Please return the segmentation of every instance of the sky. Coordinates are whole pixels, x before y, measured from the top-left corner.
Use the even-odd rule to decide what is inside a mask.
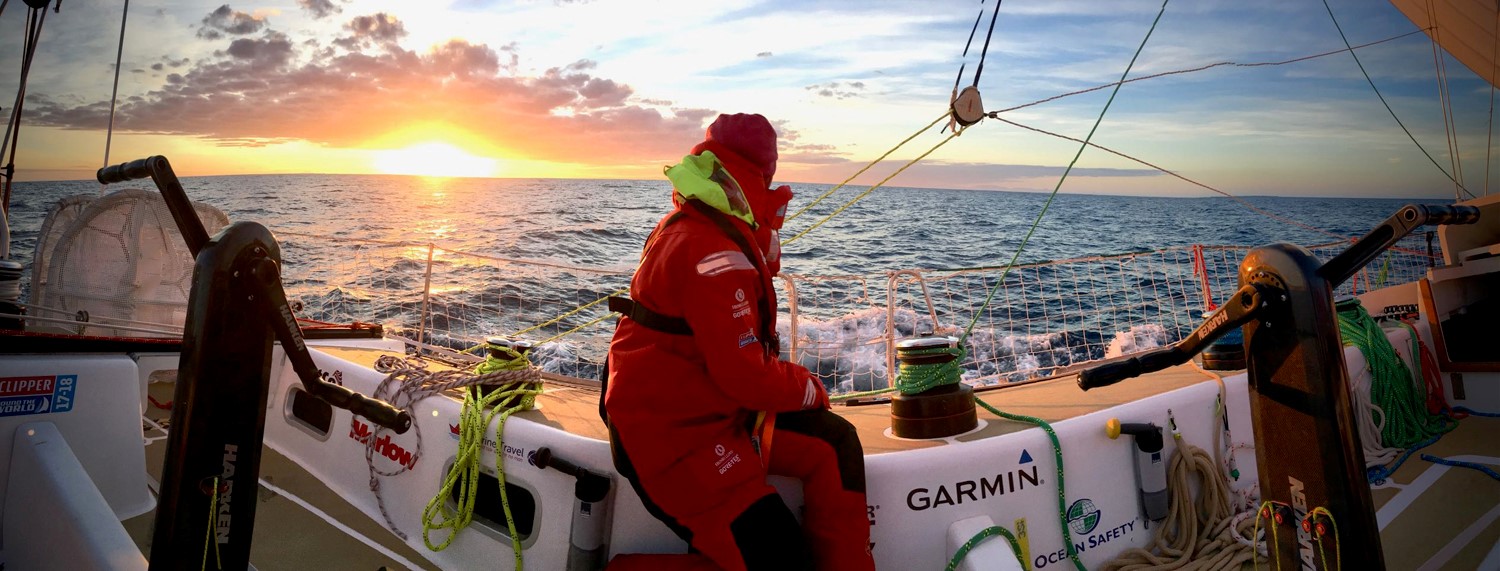
[[[963,85],[972,85],[994,1],[614,0],[298,0],[214,2],[135,0],[129,6],[109,162],[165,154],[181,176],[278,173],[387,173],[464,176],[655,179],[700,140],[705,127],[718,113],[755,112],[771,118],[781,137],[778,182],[840,183],[945,112],[961,64]],[[1374,81],[1431,161],[1391,118],[1347,52],[1281,66],[1224,66],[1124,84],[1092,141],[1234,195],[1449,197],[1455,186],[1436,165],[1453,172],[1431,42],[1421,32],[1357,51]],[[977,85],[987,110],[1007,109],[1118,80],[1162,5],[1154,0],[1012,0],[1001,5]],[[18,180],[87,179],[102,164],[122,10],[120,1],[68,0],[47,17],[27,89],[17,162]],[[1112,91],[1107,88],[1011,110],[974,125],[892,180],[898,186],[1050,192],[1080,146],[1018,125],[1083,139]],[[1283,61],[1345,47],[1319,0],[1178,0],[1171,3],[1129,74],[1136,77],[1214,64]],[[1478,195],[1487,187],[1488,134],[1492,88],[1460,63],[1445,57],[1463,180]],[[1063,192],[1207,197],[1210,191],[1105,151],[1090,148],[1079,158]],[[1329,0],[1350,42],[1357,45],[1414,32],[1419,28],[1386,1]],[[0,108],[9,113],[19,71],[25,6],[15,1],[0,16]],[[947,135],[934,126],[853,181],[872,185],[939,144]],[[965,59],[965,41],[980,14],[980,27]]]

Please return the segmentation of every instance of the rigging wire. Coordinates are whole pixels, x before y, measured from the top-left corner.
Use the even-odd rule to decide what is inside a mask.
[[[1487,135],[1485,173],[1485,195],[1489,194],[1490,171],[1491,161],[1491,152],[1493,144],[1494,102],[1496,89],[1495,82],[1497,77],[1500,73],[1500,5],[1497,5],[1495,24],[1492,28],[1492,72],[1489,80],[1491,87],[1489,102],[1489,120],[1487,130]]]
[[[1004,0],[997,0],[984,44],[981,53],[980,59],[976,68],[976,72],[973,83],[973,86],[977,88],[983,69],[988,47],[992,38],[995,24],[997,20],[999,9]]]
[[[1424,32],[1424,28],[1353,46],[1346,44],[1345,48],[1276,61],[1242,62],[1225,61],[1131,78],[1049,97],[992,112],[988,116],[1021,128],[1079,143],[1084,141],[997,117],[1001,113],[1017,110],[1128,83],[1202,71],[1222,67],[1258,67],[1287,65],[1375,46]],[[1348,237],[1270,213],[1236,196],[1153,164],[1097,144],[1089,145],[1147,166],[1229,198],[1258,213],[1285,223],[1342,240]],[[848,177],[786,217],[787,223],[804,214],[918,136],[948,117],[950,113],[945,113]],[[580,310],[599,304],[611,295],[619,295],[629,290],[620,289],[550,320],[516,332],[517,336],[557,323],[565,318],[577,314]],[[612,314],[606,314],[548,339],[553,340],[603,321]],[[967,56],[983,12],[982,8],[977,15],[963,54]],[[955,93],[965,67],[961,65],[959,73],[955,80]],[[841,208],[842,210],[869,193],[872,188]],[[783,246],[802,235],[800,234],[782,242]]]
[[[1228,61],[1223,61],[1192,68],[1187,68],[1131,78],[1123,82],[1127,83],[1155,79],[1167,76],[1198,72],[1220,67],[1258,67],[1286,65],[1320,58],[1374,46],[1424,32],[1431,28],[1424,28],[1355,46],[1284,60],[1243,63]],[[1021,109],[1069,97],[1088,93],[1112,87],[1117,83],[1108,83],[1084,89],[1065,93],[991,112],[991,117],[997,114]]]
[[[815,199],[802,207],[784,220],[783,224],[791,221],[809,210],[816,205],[883,160],[900,148],[938,123],[949,117],[952,112],[946,112],[921,129],[914,133],[843,181],[823,193]]]
[[[1012,258],[997,280],[995,285],[980,306],[966,328],[960,343],[969,337],[982,312],[991,302],[1000,289],[1010,269],[1014,267],[1025,247],[1040,224],[1064,182],[1090,142],[1127,77],[1163,15],[1169,0],[1164,0],[1161,7],[1145,37],[1138,47],[1114,88],[1094,124],[1048,197],[1039,213],[1018,246]]]
[[[975,22],[971,28],[971,32],[961,56],[961,66],[955,78],[953,90],[954,96],[956,96],[961,79],[966,67],[966,61],[967,55],[971,47],[973,39],[977,31],[977,27],[982,19],[983,11],[983,0],[981,0],[981,8],[976,16]]]
[[[39,8],[29,8],[27,23],[23,45],[22,64],[16,99],[6,129],[5,137],[0,140],[0,158],[4,158],[8,146],[10,152],[8,161],[0,173],[5,179],[2,192],[0,192],[0,214],[8,215],[14,176],[14,161],[18,142],[22,109],[26,90],[26,84],[46,15],[46,4]]]
[[[1148,167],[1179,179],[1183,181],[1226,197],[1257,213],[1277,221],[1335,238],[1341,241],[1348,240],[1351,236],[1346,236],[1272,213],[1256,206],[1240,197],[1185,176],[1177,172],[1102,145],[1091,142],[1087,145]],[[1082,144],[1082,140],[1013,121],[1002,117],[996,117],[997,120],[1019,128]],[[1427,257],[1428,253],[1392,246],[1392,250]]]
[[[1452,109],[1447,79],[1445,60],[1441,55],[1438,45],[1441,32],[1435,21],[1435,13],[1432,0],[1427,1],[1429,26],[1432,30],[1429,37],[1434,64],[1435,79],[1438,87],[1440,107],[1442,112],[1445,130],[1445,140],[1448,146],[1450,158],[1450,167],[1454,169],[1455,181],[1455,198],[1461,201],[1460,189],[1462,185],[1463,175],[1457,137],[1457,130],[1452,114]]]
[[[784,246],[800,238],[828,221],[833,217],[855,204],[916,163],[925,158],[933,152],[961,134],[964,129],[960,128],[940,141],[930,149],[910,161],[885,178],[853,198],[840,207],[797,234],[780,242]]]
[[[1430,161],[1438,169],[1464,192],[1473,197],[1474,195],[1451,174],[1439,164],[1414,136],[1399,118],[1374,83],[1353,48],[1338,22],[1327,0],[1323,0],[1327,12],[1346,47],[1370,86],[1384,106],[1403,131]]]
[[[118,88],[126,28],[126,23],[128,16],[129,0],[124,0],[119,40],[117,48],[117,58],[115,63],[114,80],[112,91],[109,119],[104,154],[103,167],[111,166],[109,160],[118,94]],[[101,195],[107,185],[100,183]]]

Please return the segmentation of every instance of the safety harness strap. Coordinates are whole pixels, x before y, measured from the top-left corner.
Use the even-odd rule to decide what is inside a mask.
[[[634,300],[625,297],[615,296],[609,296],[608,305],[610,311],[619,313],[648,328],[659,332],[676,335],[692,335],[692,331],[686,320],[680,317],[674,317],[659,313]]]

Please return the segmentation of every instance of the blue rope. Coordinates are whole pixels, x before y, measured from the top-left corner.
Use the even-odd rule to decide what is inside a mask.
[[[1465,468],[1476,470],[1486,474],[1495,479],[1500,481],[1500,474],[1485,465],[1469,462],[1453,460],[1424,454],[1420,458],[1433,463],[1454,467]]]
[[[1383,483],[1387,479],[1412,455],[1419,450],[1428,446],[1436,442],[1441,437],[1441,433],[1433,436],[1428,439],[1418,443],[1404,451],[1391,466],[1378,466],[1367,468],[1367,479],[1372,484],[1378,485]]]
[[[1473,416],[1488,417],[1500,417],[1500,413],[1476,411],[1462,406],[1456,406],[1452,408],[1453,412],[1469,414]]]

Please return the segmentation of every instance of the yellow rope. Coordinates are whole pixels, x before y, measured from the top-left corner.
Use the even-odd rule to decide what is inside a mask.
[[[1251,536],[1253,541],[1259,534],[1259,523],[1264,514],[1269,514],[1264,516],[1268,521],[1272,534],[1272,542],[1267,547],[1267,557],[1275,561],[1277,571],[1281,570],[1279,555],[1279,540],[1277,532],[1278,525],[1274,518],[1274,503],[1270,501],[1264,501],[1256,512],[1254,529]],[[1258,570],[1258,559],[1252,558],[1254,569]]]
[[[1342,558],[1337,524],[1331,512],[1324,507],[1320,506],[1313,509],[1308,517],[1319,514],[1323,515],[1327,517],[1332,527],[1335,547],[1336,562],[1335,571],[1341,570]],[[1322,556],[1322,537],[1320,533],[1318,537],[1320,556]],[[1323,564],[1324,569],[1328,568],[1325,558]]]
[[[212,482],[213,494],[212,492],[209,514],[209,523],[206,534],[203,558],[201,568],[206,570],[206,562],[210,543],[212,543],[215,556],[216,565],[216,569],[223,569],[217,542],[213,542],[215,517],[216,513],[217,501],[219,486],[219,477],[215,476]]]
[[[825,223],[830,219],[864,198],[872,192],[904,171],[962,133],[962,129],[954,132],[927,151],[908,162],[899,169],[876,184],[872,186],[817,222],[792,237],[780,242],[784,246],[800,238],[809,232]]]
[[[480,455],[484,437],[491,422],[498,416],[495,447],[495,473],[508,532],[512,543],[516,569],[523,569],[521,547],[508,499],[506,488],[503,452],[503,433],[505,422],[513,413],[533,408],[536,397],[542,393],[541,384],[532,382],[517,382],[478,398],[479,385],[464,387],[465,396],[459,419],[460,439],[455,459],[438,492],[423,511],[423,542],[431,551],[441,551],[451,545],[458,533],[472,521],[480,470]],[[475,370],[480,375],[498,371],[519,371],[532,367],[526,358],[508,348],[500,348],[511,358],[501,359],[491,356]],[[448,535],[441,544],[434,545],[430,537],[431,532],[438,529],[448,529]],[[447,500],[456,486],[460,497],[456,511],[447,507]]]
[[[951,111],[947,111],[928,125],[917,131],[840,183],[822,194],[812,201],[805,205],[792,215],[787,217],[784,222],[788,222],[796,218],[874,166],[910,141],[951,115]]]
[[[552,319],[518,331],[512,334],[513,337],[539,329],[543,327],[557,323],[566,318],[579,313],[584,310],[607,300],[609,297],[629,292],[628,289],[619,289],[604,296],[560,315]],[[548,341],[575,331],[580,328],[576,328],[565,333],[560,334],[548,339]],[[585,325],[590,325],[595,322],[591,322]]]
[[[550,342],[571,334],[580,330],[594,325],[614,317],[614,312],[606,312],[606,313],[585,323],[542,340],[538,342],[538,345]]]

